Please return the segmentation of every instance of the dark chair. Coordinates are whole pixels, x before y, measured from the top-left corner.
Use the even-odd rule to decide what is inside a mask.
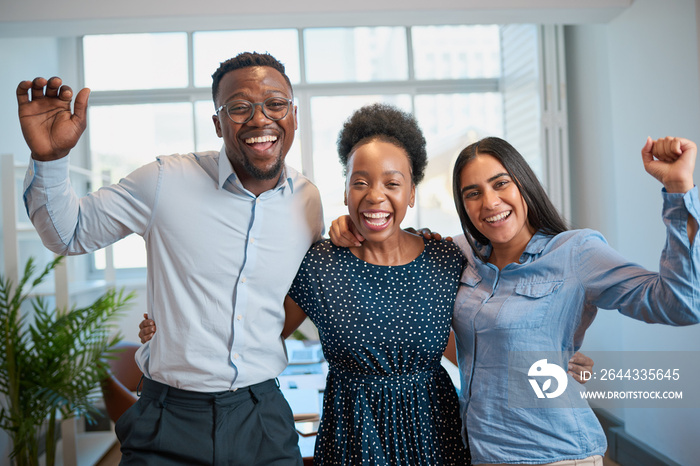
[[[111,421],[116,422],[123,413],[136,402],[138,398],[134,393],[137,389],[139,383],[143,374],[136,363],[134,358],[136,351],[142,346],[136,343],[122,342],[115,347],[121,351],[115,354],[116,358],[108,360],[110,368],[110,375],[102,381],[101,386],[106,409]]]

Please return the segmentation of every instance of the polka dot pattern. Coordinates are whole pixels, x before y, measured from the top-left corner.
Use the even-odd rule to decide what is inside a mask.
[[[307,253],[289,294],[317,326],[325,356],[329,363],[329,373],[324,398],[323,415],[315,452],[315,465],[468,465],[468,456],[460,436],[461,426],[455,389],[440,361],[449,336],[453,308],[464,259],[458,248],[449,242],[426,240],[423,253],[411,263],[400,266],[377,266],[358,259],[348,249],[336,247],[328,240],[317,243]]]

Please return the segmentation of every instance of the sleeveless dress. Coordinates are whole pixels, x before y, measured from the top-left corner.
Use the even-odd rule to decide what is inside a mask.
[[[378,266],[362,261],[345,248],[339,248],[327,240],[315,244],[307,253],[289,293],[290,297],[302,308],[318,328],[324,355],[330,365],[324,395],[323,414],[315,449],[315,465],[469,465],[468,453],[462,440],[457,393],[440,361],[449,336],[454,303],[464,260],[458,248],[450,242],[426,240],[424,251],[411,263],[400,266]]]

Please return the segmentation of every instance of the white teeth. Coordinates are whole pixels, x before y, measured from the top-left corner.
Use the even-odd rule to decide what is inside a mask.
[[[363,213],[363,215],[368,218],[378,219],[379,218],[385,218],[389,216],[390,214],[386,212],[378,212],[372,213],[367,212]]]
[[[249,138],[244,141],[248,144],[250,144],[268,142],[273,142],[277,140],[277,136],[268,135],[267,136],[263,136],[259,137]]]
[[[367,223],[376,226],[382,226],[388,222],[388,218],[390,214],[386,212],[364,212],[363,215],[366,219]]]
[[[511,211],[507,211],[509,212],[504,212],[495,216],[486,218],[485,219],[486,222],[493,223],[497,221],[501,220],[507,217],[511,214]]]

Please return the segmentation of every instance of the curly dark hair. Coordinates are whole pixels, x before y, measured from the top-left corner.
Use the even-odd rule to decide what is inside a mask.
[[[344,175],[346,175],[348,158],[358,146],[375,140],[379,140],[393,144],[405,150],[410,161],[412,181],[416,186],[423,178],[427,164],[426,141],[415,119],[412,115],[387,104],[378,103],[365,106],[354,112],[346,121],[338,136],[337,143],[338,154],[343,168]]]
[[[212,96],[215,103],[216,103],[217,96],[221,79],[229,72],[239,69],[248,67],[265,66],[270,67],[280,72],[284,78],[293,94],[293,89],[289,78],[285,72],[285,66],[277,59],[268,53],[247,52],[243,52],[230,59],[220,63],[219,67],[212,75],[213,82],[212,85]]]

